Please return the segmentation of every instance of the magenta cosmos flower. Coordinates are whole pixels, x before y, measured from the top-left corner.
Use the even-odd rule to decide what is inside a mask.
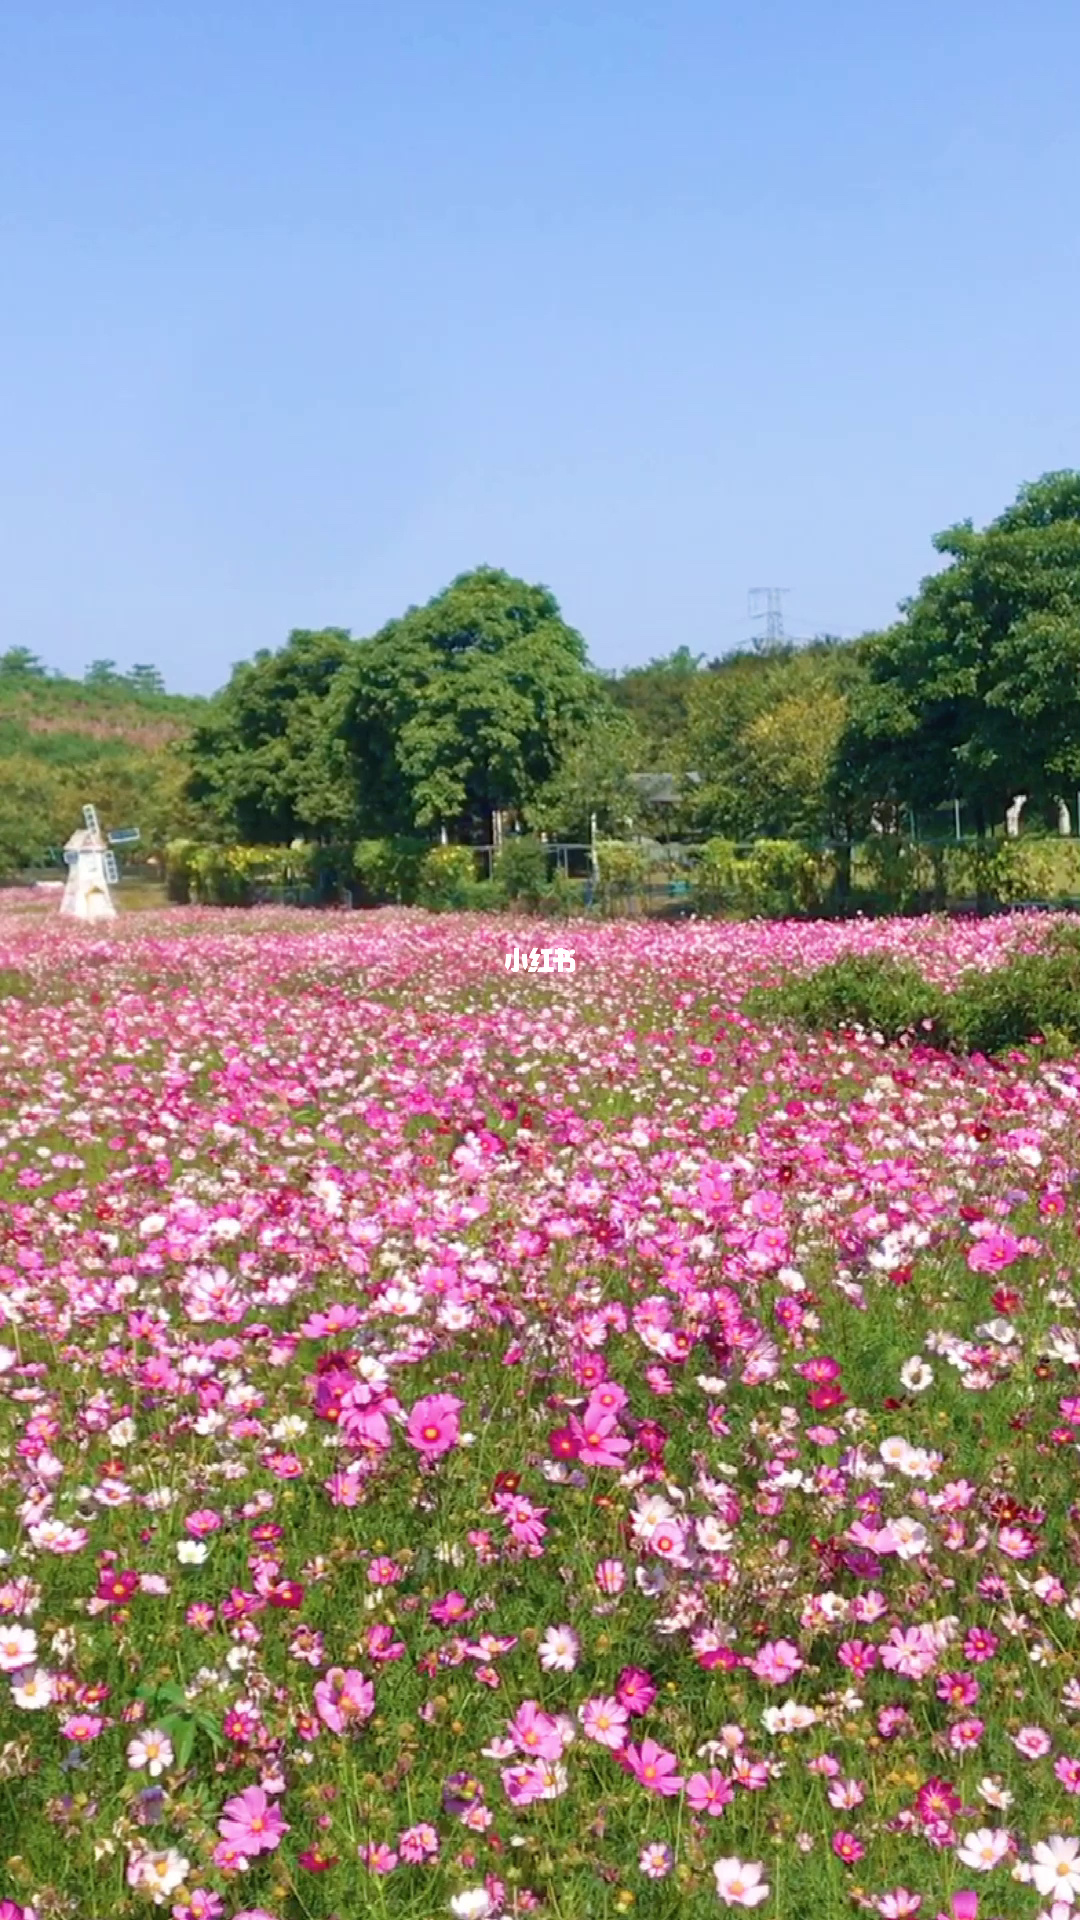
[[[277,1805],[271,1802],[263,1788],[251,1786],[225,1803],[217,1829],[224,1840],[238,1849],[246,1859],[275,1850],[289,1827],[284,1821]]]
[[[426,1458],[435,1458],[453,1448],[459,1440],[459,1412],[463,1403],[453,1395],[437,1394],[424,1397],[416,1402],[409,1416],[406,1428],[406,1440]]]

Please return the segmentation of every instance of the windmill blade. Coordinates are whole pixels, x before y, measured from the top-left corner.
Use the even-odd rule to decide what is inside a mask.
[[[110,845],[115,846],[133,845],[141,839],[141,831],[136,827],[127,827],[108,831],[106,837]]]
[[[100,830],[96,808],[90,804],[86,804],[82,810],[86,829],[95,835],[99,834]]]
[[[103,863],[106,880],[111,885],[118,884],[119,876],[116,857],[113,851],[109,848],[104,855]]]

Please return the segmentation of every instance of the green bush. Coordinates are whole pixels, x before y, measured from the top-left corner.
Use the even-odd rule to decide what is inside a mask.
[[[465,903],[468,890],[476,885],[476,857],[469,847],[454,845],[443,845],[430,848],[421,861],[418,876],[417,898],[421,905],[434,910],[460,909]]]
[[[769,917],[786,917],[795,912],[810,912],[820,907],[823,890],[819,864],[813,853],[795,842],[782,840],[760,840],[754,844],[748,857],[739,864],[740,905],[747,913]]]
[[[956,1043],[965,1050],[989,1055],[1025,1045],[1035,1039],[1053,1039],[1055,1045],[1080,1045],[1080,942],[1074,930],[1072,938],[1053,937],[1040,951],[1012,956],[1007,964],[984,974],[971,969],[962,976],[951,999],[950,1019]]]
[[[755,990],[745,999],[748,1010],[769,1017],[790,1019],[806,1029],[839,1031],[857,1027],[891,1042],[914,1033],[926,1044],[942,1044],[948,1037],[946,997],[928,982],[915,965],[883,955],[848,954],[806,974],[793,974],[777,988]]]
[[[167,898],[173,903],[188,904],[192,897],[193,860],[197,849],[197,843],[184,839],[170,842],[165,849],[165,884]]]
[[[856,1027],[892,1042],[907,1037],[944,1049],[993,1055],[1040,1040],[1056,1051],[1080,1048],[1080,924],[1051,929],[1039,950],[1011,955],[1006,963],[989,971],[967,969],[951,992],[943,992],[926,980],[914,964],[883,955],[845,955],[809,973],[789,975],[778,987],[752,990],[745,998],[746,1011],[761,1017],[789,1019],[806,1029],[839,1031]]]
[[[613,841],[597,842],[596,851],[600,904],[606,909],[629,902],[633,896],[640,896],[646,883],[648,868],[647,856],[642,848],[632,843]]]
[[[891,913],[906,913],[925,905],[931,899],[942,895],[947,884],[946,872],[932,850],[891,833],[870,838],[859,850],[856,863],[856,875],[859,886],[868,892],[873,905]]]
[[[692,889],[695,906],[705,913],[716,913],[739,906],[740,898],[740,865],[735,846],[731,841],[719,837],[708,840],[696,855],[692,883]]]
[[[1033,890],[1033,867],[1020,841],[1012,837],[996,841],[987,841],[982,844],[964,844],[949,848],[946,854],[949,892],[952,897],[968,897],[994,904],[1008,905],[1030,896]]]
[[[353,847],[353,875],[362,905],[413,904],[417,899],[421,863],[430,849],[429,842],[398,836],[388,838],[362,840]]]
[[[548,890],[548,857],[543,843],[533,835],[513,835],[506,839],[494,862],[494,874],[508,901],[521,902],[530,907],[538,907]]]

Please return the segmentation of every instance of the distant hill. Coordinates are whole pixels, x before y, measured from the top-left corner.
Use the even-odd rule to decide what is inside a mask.
[[[181,791],[184,777],[183,744],[208,703],[203,699],[166,693],[157,670],[142,665],[123,675],[109,662],[98,662],[81,681],[50,672],[22,648],[0,654],[0,874],[42,864],[79,824],[82,804],[93,801],[107,827],[139,825],[143,836],[140,858],[160,850],[167,837],[184,830],[187,809]]]

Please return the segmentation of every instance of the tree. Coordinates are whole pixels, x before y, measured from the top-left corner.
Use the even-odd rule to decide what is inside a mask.
[[[166,693],[165,684],[162,674],[155,666],[146,664],[134,664],[126,677],[127,684],[139,693],[158,695]]]
[[[851,786],[882,804],[923,810],[956,798],[967,804],[979,832],[1001,818],[1016,792],[1040,801],[1071,793],[1080,775],[1080,473],[1058,471],[1020,490],[1015,503],[980,533],[968,520],[936,536],[934,546],[951,564],[923,582],[918,594],[901,608],[902,621],[864,646],[865,681],[853,702],[837,760]]]
[[[695,654],[684,644],[667,656],[655,658],[642,667],[627,670],[609,683],[612,700],[634,720],[640,741],[638,771],[672,771],[684,764],[682,755],[687,726],[688,706],[694,694],[695,681],[700,679],[704,654]]]
[[[849,697],[861,671],[856,647],[824,637],[797,649],[789,645],[769,652],[743,651],[718,662],[696,682],[688,711],[686,756],[702,780],[696,810],[700,826],[732,838],[844,836],[848,811],[834,782],[834,757],[846,722]]]
[[[334,688],[330,704],[338,737],[344,744],[366,829],[375,832],[396,832],[444,826],[463,838],[489,838],[494,810],[527,810],[552,778],[564,755],[605,706],[601,682],[588,670],[584,639],[564,622],[552,592],[484,566],[461,576],[423,607],[414,607],[359,646]]]
[[[25,647],[16,646],[7,649],[0,657],[0,677],[7,679],[42,679],[46,677],[46,669],[38,657]]]
[[[84,675],[84,680],[87,685],[99,687],[115,685],[122,677],[117,668],[116,661],[99,659],[91,662]]]
[[[588,842],[594,814],[600,835],[617,836],[624,830],[626,820],[641,810],[630,776],[640,767],[642,759],[640,736],[630,717],[614,708],[602,711],[564,751],[550,780],[541,788],[527,809],[528,824],[568,840]]]
[[[217,827],[249,844],[285,844],[306,834],[324,840],[351,831],[355,823],[355,796],[341,743],[334,738],[328,718],[327,697],[339,674],[353,658],[358,648],[346,629],[333,628],[318,631],[294,630],[280,651],[261,650],[251,662],[236,666],[227,685],[191,738],[187,793]]]

